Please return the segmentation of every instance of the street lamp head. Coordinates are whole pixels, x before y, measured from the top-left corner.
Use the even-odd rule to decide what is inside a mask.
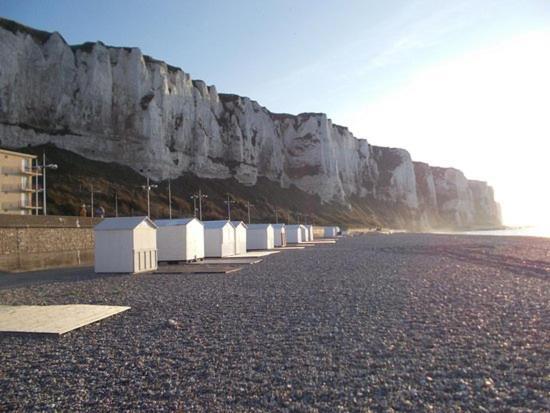
[[[150,188],[155,189],[153,188],[158,188],[158,185],[154,184],[155,185],[150,185]]]
[[[58,165],[56,164],[49,164],[45,166],[45,167],[49,169],[56,170],[58,169]]]

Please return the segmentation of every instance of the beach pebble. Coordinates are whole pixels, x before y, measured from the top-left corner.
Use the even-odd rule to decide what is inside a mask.
[[[337,244],[282,252],[229,276],[220,274],[152,274],[108,276],[0,290],[0,304],[59,304],[81,302],[131,306],[131,310],[74,331],[59,338],[0,335],[0,411],[251,411],[302,411],[307,412],[358,411],[550,411],[547,374],[550,333],[550,285],[548,276],[550,241],[538,239],[457,236],[453,235],[396,234],[392,235],[364,235],[341,239]]]

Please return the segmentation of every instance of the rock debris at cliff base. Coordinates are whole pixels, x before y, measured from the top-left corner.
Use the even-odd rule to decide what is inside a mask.
[[[80,302],[129,305],[133,308],[123,315],[72,333],[59,340],[13,336],[0,336],[0,410],[64,410],[111,411],[115,410],[270,411],[290,410],[309,411],[364,410],[439,411],[550,411],[548,371],[550,328],[549,240],[537,239],[396,234],[391,236],[367,235],[343,239],[335,245],[281,253],[246,268],[234,276],[206,275],[189,276],[161,275],[117,276],[77,282],[66,282],[0,291],[0,302],[7,304],[58,304]]]
[[[317,195],[322,202],[336,202],[348,207],[352,198],[372,199],[384,205],[394,205],[388,211],[408,210],[411,226],[438,227],[494,227],[500,225],[500,211],[491,187],[483,182],[469,180],[457,169],[432,167],[426,164],[415,164],[405,149],[374,146],[364,139],[358,139],[345,127],[334,124],[324,113],[275,114],[250,98],[221,93],[180,69],[145,55],[137,48],[107,46],[101,42],[68,45],[60,34],[38,31],[0,17],[0,146],[17,147],[50,143],[94,160],[119,163],[140,171],[148,170],[151,177],[158,180],[177,177],[184,173],[191,173],[202,178],[233,178],[245,185],[255,185],[262,176],[286,188],[293,185],[307,193]]]

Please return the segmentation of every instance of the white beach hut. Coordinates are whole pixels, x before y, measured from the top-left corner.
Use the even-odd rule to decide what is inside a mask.
[[[105,219],[94,228],[95,240],[95,250],[94,269],[96,273],[137,273],[157,270],[157,241],[156,236],[157,226],[147,217],[121,217]]]
[[[306,242],[310,241],[309,236],[309,232],[305,225],[299,225],[302,237],[302,242]]]
[[[314,234],[313,225],[306,225],[306,229],[308,232],[308,241],[313,241],[314,239]]]
[[[337,234],[337,227],[331,226],[327,226],[329,227],[324,227],[324,237],[327,238],[335,237]]]
[[[249,224],[247,228],[247,250],[268,250],[274,248],[274,230],[272,224]]]
[[[229,220],[218,220],[216,221],[203,221],[204,229],[204,251],[206,257],[221,257],[230,256],[235,254],[235,231]]]
[[[286,246],[287,243],[286,228],[285,224],[273,224],[274,234],[274,246],[277,247],[282,247]]]
[[[247,226],[244,222],[240,221],[231,221],[235,231],[235,254],[243,254],[247,252]]]
[[[286,225],[285,229],[286,233],[287,241],[289,243],[299,243],[303,242],[302,234],[301,225]]]
[[[205,245],[204,240],[204,227],[201,221],[195,218],[187,218],[183,219],[171,219],[156,220],[155,223],[158,227],[157,234],[158,261],[187,261],[201,259],[205,257],[204,250]]]

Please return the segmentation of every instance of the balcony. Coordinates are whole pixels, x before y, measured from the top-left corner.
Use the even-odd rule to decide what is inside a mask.
[[[42,174],[41,170],[36,168],[28,168],[6,167],[2,167],[1,170],[0,170],[2,174],[14,176],[19,176],[23,175],[30,176],[41,176]]]
[[[41,169],[35,167],[31,168],[26,167],[21,169],[21,173],[25,175],[34,176],[41,176],[42,174]]]
[[[36,190],[31,186],[26,185],[28,186],[13,184],[9,185],[3,185],[1,189],[2,192],[7,193],[19,193],[28,192],[32,193]]]
[[[30,210],[40,210],[43,208],[40,206],[28,205],[24,205],[19,209]]]
[[[22,209],[21,207],[21,203],[17,203],[3,202],[0,207],[4,211],[17,211]]]
[[[12,202],[5,202],[1,204],[0,205],[0,212],[9,212],[25,210],[32,210],[32,211],[36,210],[40,210],[42,208],[39,206],[35,206],[30,203]]]

